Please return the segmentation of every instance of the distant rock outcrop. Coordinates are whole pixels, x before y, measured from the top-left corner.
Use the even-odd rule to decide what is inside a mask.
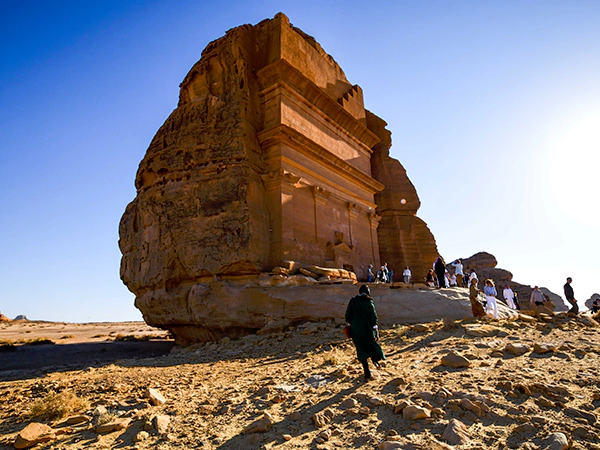
[[[483,283],[488,278],[493,280],[497,288],[499,294],[498,298],[503,300],[502,291],[505,285],[509,285],[511,289],[517,293],[519,300],[522,305],[528,305],[533,290],[532,286],[526,285],[513,281],[513,275],[510,271],[496,267],[497,261],[494,255],[486,252],[480,252],[468,258],[461,258],[466,275],[472,269],[474,269],[480,281],[479,288],[482,289]],[[561,312],[569,309],[560,296],[543,287],[539,287],[542,293],[546,294],[554,304],[554,311]],[[451,264],[447,264],[448,270],[453,274],[454,268]]]
[[[11,319],[4,315],[5,314],[0,313],[0,322],[10,322],[11,320]]]
[[[12,320],[17,321],[28,321],[29,319],[24,315],[19,315],[17,316]]]
[[[585,301],[585,307],[589,309],[590,310],[592,310],[594,300],[600,299],[600,294],[596,293],[595,292],[589,299]]]

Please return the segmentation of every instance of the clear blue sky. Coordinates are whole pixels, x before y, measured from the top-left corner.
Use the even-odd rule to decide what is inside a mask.
[[[594,0],[348,1],[266,1],[0,0],[0,310],[10,318],[22,313],[33,319],[85,322],[141,319],[130,294],[119,279],[118,223],[126,206],[135,196],[134,181],[136,170],[152,137],[177,104],[179,84],[209,42],[242,23],[256,24],[282,10],[295,26],[314,36],[342,67],[350,81],[363,87],[366,107],[387,121],[393,134],[392,155],[402,161],[423,202],[419,215],[427,222],[446,261],[485,250],[497,256],[499,267],[513,271],[515,282],[545,286],[561,295],[565,277],[572,276],[576,296],[581,302],[600,290],[600,198],[600,2]]]

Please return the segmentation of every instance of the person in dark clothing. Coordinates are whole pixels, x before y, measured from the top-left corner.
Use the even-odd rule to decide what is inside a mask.
[[[579,310],[577,303],[577,301],[574,297],[574,292],[572,287],[571,286],[572,278],[568,277],[564,286],[564,291],[566,299],[572,306],[572,308],[567,312],[571,313],[578,314]]]
[[[425,282],[428,286],[433,287],[435,287],[435,283],[434,274],[432,269],[430,269],[427,274],[426,277]]]
[[[345,315],[345,319],[351,330],[351,337],[357,351],[357,356],[363,367],[366,381],[373,379],[369,369],[368,360],[370,357],[375,367],[379,367],[379,361],[385,360],[385,356],[381,347],[378,343],[379,338],[378,319],[373,300],[370,296],[370,291],[368,285],[362,285],[359,289],[359,294],[351,299],[348,305]]]
[[[436,261],[434,265],[434,269],[436,273],[439,285],[440,288],[444,288],[446,287],[445,282],[445,277],[446,267],[442,257],[440,256],[439,256]]]

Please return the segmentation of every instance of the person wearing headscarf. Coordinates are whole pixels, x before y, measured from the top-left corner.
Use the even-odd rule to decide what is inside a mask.
[[[492,279],[485,280],[484,293],[486,297],[486,314],[493,310],[493,315],[494,319],[498,319],[498,315],[497,298],[496,300],[497,292]]]
[[[439,285],[440,288],[444,288],[447,287],[445,282],[445,278],[446,266],[442,257],[440,255],[436,260],[434,264],[434,269],[437,276],[438,281]]]
[[[345,315],[345,319],[351,330],[351,336],[357,352],[357,356],[363,367],[365,380],[367,381],[372,379],[372,375],[369,368],[368,360],[370,357],[375,367],[379,367],[379,361],[385,360],[385,355],[381,347],[377,341],[379,340],[378,319],[373,300],[370,296],[370,288],[366,285],[361,285],[359,289],[359,294],[351,299],[347,307]]]
[[[503,295],[506,302],[508,306],[512,309],[517,309],[514,300],[515,296],[513,291],[510,287],[509,285],[505,285],[505,287],[503,291]]]
[[[473,317],[485,317],[485,312],[482,305],[477,299],[478,293],[481,292],[478,288],[477,283],[478,281],[476,277],[470,281],[469,294],[469,298],[471,305]]]

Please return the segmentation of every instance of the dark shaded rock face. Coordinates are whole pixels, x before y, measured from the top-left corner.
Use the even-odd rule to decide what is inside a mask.
[[[136,304],[149,324],[173,330],[202,327],[209,331],[224,321],[218,318],[198,318],[195,310],[208,302],[228,302],[227,298],[205,289],[214,279],[240,284],[259,285],[259,275],[292,261],[310,265],[344,269],[366,280],[366,266],[386,261],[399,274],[406,265],[411,266],[415,279],[420,279],[438,254],[434,237],[416,213],[420,205],[417,193],[400,162],[388,156],[392,139],[384,121],[365,109],[361,87],[349,83],[340,67],[314,39],[291,25],[282,13],[272,19],[231,29],[225,36],[209,44],[181,84],[178,106],[157,132],[139,166],[136,178],[137,196],[128,206],[120,222],[121,279],[136,296]],[[229,324],[230,329],[243,334],[246,325]],[[231,307],[244,305],[242,300]]]

